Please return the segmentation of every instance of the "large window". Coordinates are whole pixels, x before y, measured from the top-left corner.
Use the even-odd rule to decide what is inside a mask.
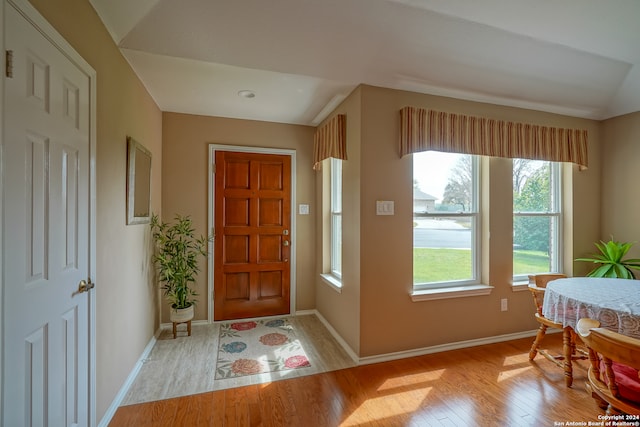
[[[331,163],[330,167],[331,171],[330,186],[331,199],[330,203],[331,219],[331,225],[330,262],[331,274],[341,280],[342,270],[342,180],[342,161],[331,157]]]
[[[479,283],[479,240],[478,236],[479,224],[478,202],[479,198],[479,169],[477,156],[461,154],[428,151],[413,154],[413,192],[414,202],[413,225],[414,235],[413,268],[414,286],[415,290],[466,285]]]
[[[520,159],[513,159],[513,267],[514,281],[523,280],[530,274],[549,272],[560,272],[561,261],[560,257],[561,237],[560,168],[560,163],[554,162]]]

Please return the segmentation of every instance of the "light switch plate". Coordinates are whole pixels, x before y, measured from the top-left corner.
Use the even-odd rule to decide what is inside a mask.
[[[376,201],[376,215],[394,215],[394,201],[382,201],[378,200],[380,201]]]
[[[302,215],[309,215],[309,205],[307,204],[299,204],[299,214]]]

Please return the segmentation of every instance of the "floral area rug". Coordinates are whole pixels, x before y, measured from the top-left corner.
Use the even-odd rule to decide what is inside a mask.
[[[218,358],[216,368],[215,379],[222,379],[292,369],[302,368],[311,366],[306,354],[300,342],[297,338],[293,326],[285,319],[273,319],[269,320],[246,321],[224,324],[220,325]]]

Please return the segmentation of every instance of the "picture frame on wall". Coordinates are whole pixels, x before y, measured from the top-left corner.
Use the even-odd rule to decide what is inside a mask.
[[[151,176],[152,156],[149,150],[130,136],[127,139],[127,225],[149,223],[151,216]]]

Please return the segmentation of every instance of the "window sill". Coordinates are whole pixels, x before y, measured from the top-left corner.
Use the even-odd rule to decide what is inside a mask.
[[[528,290],[529,282],[527,281],[520,281],[512,283],[511,288],[513,292],[527,291]]]
[[[334,276],[330,274],[320,274],[321,278],[322,278],[324,283],[326,284],[332,289],[338,293],[341,293],[342,287],[342,282]]]
[[[443,288],[413,291],[410,295],[413,302],[417,302],[424,301],[444,299],[460,298],[464,297],[489,295],[495,287],[487,285],[473,285],[471,286],[466,286]]]

